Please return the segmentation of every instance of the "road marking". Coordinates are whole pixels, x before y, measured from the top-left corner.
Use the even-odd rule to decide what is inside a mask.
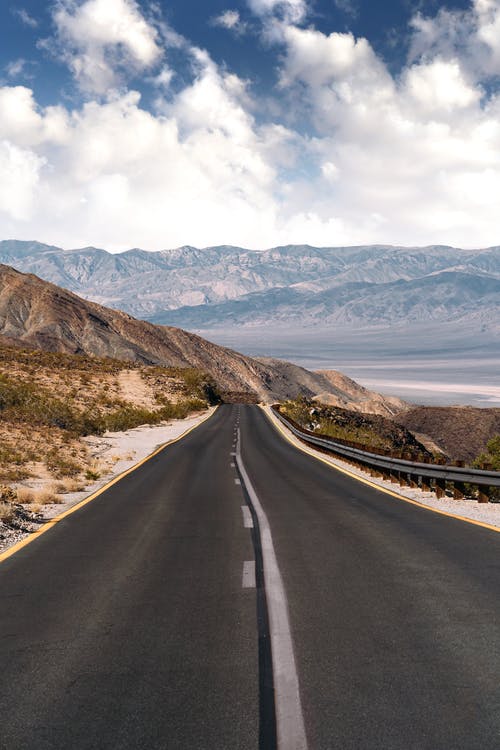
[[[179,436],[158,447],[157,449],[133,466],[126,470],[84,499],[64,512],[47,522],[38,530],[0,554],[0,563],[9,558],[21,549],[34,541],[43,534],[47,532],[63,519],[74,513],[100,496],[111,487],[136,470],[171,445],[181,440],[214,415],[218,407],[196,424],[189,428]]]
[[[311,449],[302,444],[292,433],[288,434],[285,430],[284,426],[272,414],[268,412],[266,406],[261,406],[262,410],[268,419],[275,428],[284,438],[288,442],[297,449],[323,463],[329,467],[381,492],[402,501],[428,511],[455,519],[499,533],[500,533],[500,528],[486,523],[455,514],[429,506],[416,500],[411,499],[399,494],[334,464]]]
[[[230,465],[231,468],[235,468],[235,463],[233,462],[231,462]]]
[[[236,478],[235,477],[234,482],[237,485],[241,485],[241,483],[240,479]]]
[[[244,466],[241,455],[241,433],[239,433],[236,461],[245,487],[257,517],[259,525],[263,560],[265,589],[269,620],[275,697],[277,744],[278,750],[307,750],[307,743],[299,689],[299,683],[289,620],[287,600],[281,575],[279,570],[268,520]]]
[[[241,508],[243,516],[243,521],[245,529],[246,528],[253,528],[254,526],[253,521],[250,510],[248,506],[245,505],[241,507]]]
[[[242,588],[256,588],[255,563],[252,559],[252,561],[246,561],[243,563],[242,584]]]
[[[230,455],[230,456],[235,457],[236,455],[236,453],[235,452],[231,452]]]

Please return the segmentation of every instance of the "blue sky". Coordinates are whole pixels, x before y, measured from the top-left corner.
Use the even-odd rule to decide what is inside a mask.
[[[0,237],[35,239],[68,247],[92,244],[117,250],[138,245],[152,250],[184,244],[236,244],[258,248],[287,243],[333,245],[366,243],[496,245],[500,167],[500,0],[367,2],[362,0],[179,0],[150,2],[131,0],[26,0],[20,4],[3,3],[0,12]]]

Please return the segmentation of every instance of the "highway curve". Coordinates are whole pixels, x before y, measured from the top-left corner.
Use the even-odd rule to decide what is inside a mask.
[[[311,750],[498,750],[500,742],[500,534],[409,505],[337,472],[288,444],[256,406],[223,406],[206,422],[0,564],[0,749],[5,750],[260,750],[307,748]],[[270,544],[288,603],[279,622],[288,626],[294,651],[285,668],[294,672],[301,696],[293,707],[279,672],[280,630],[272,631],[281,592],[270,588]],[[299,712],[307,735],[300,745],[281,733],[284,715],[295,728]]]

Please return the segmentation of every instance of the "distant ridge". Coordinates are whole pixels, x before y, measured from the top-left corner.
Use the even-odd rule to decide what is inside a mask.
[[[404,401],[386,398],[358,387],[358,391],[350,385],[343,388],[341,378],[335,384],[331,378],[279,360],[260,360],[247,357],[178,328],[164,327],[138,320],[123,312],[112,310],[81,298],[71,292],[44,281],[33,275],[26,275],[0,263],[0,340],[50,351],[91,355],[172,367],[192,367],[211,375],[228,400],[235,399],[261,400],[267,402],[303,395],[311,397],[322,394],[332,403],[383,414],[393,414],[405,407]]]
[[[67,251],[40,243],[7,240],[0,242],[0,261],[25,272],[33,273],[91,300],[155,322],[199,330],[240,326],[270,325],[292,328],[316,326],[390,326],[394,324],[417,325],[435,320],[500,332],[500,247],[467,250],[443,246],[409,248],[380,245],[353,247],[315,248],[307,245],[287,246],[258,251],[228,246],[199,249],[188,246],[156,252],[133,249],[115,255],[94,247]]]

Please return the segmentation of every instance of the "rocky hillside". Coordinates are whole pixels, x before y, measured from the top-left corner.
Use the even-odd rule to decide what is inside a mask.
[[[420,436],[421,441],[429,438],[445,453],[455,460],[462,460],[470,462],[486,449],[488,441],[500,433],[500,408],[448,407],[417,406],[395,416],[396,422]]]
[[[182,329],[159,326],[135,319],[125,313],[113,310],[85,300],[70,292],[31,275],[21,273],[7,266],[0,265],[0,336],[11,342],[17,342],[51,352],[92,355],[145,364],[184,368],[189,367],[209,374],[225,399],[274,401],[294,397],[300,394],[311,397],[325,393],[332,399],[352,399],[352,392],[344,394],[341,387],[334,386],[329,378],[279,360],[257,360],[216,345]],[[384,398],[371,394],[379,410],[394,409],[391,400],[386,407]],[[359,405],[367,398],[359,398]]]
[[[416,458],[432,457],[432,453],[407,429],[393,420],[383,416],[362,414],[358,412],[321,403],[308,399],[300,398],[280,404],[280,412],[291,419],[301,427],[321,435],[327,436],[338,440],[350,442],[363,449],[388,450],[392,452],[406,452],[411,454]]]

